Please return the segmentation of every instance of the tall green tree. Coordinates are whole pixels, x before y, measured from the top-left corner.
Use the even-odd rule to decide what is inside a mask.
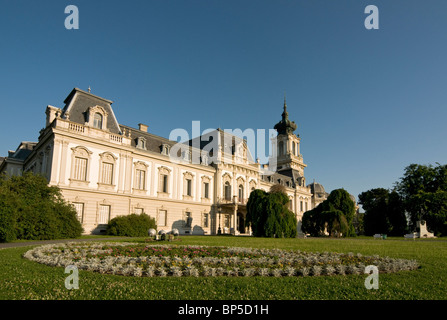
[[[347,191],[341,188],[333,190],[329,195],[328,198],[315,208],[303,214],[302,223],[302,232],[311,234],[313,236],[317,236],[322,235],[326,230],[330,236],[342,234],[344,237],[356,235],[353,223],[355,214],[355,205]]]
[[[247,205],[247,215],[246,220],[247,224],[251,226],[252,230],[254,236],[263,237],[296,237],[297,233],[297,221],[294,213],[288,209],[289,199],[282,189],[275,187],[268,193],[262,190],[254,190],[250,195]]]
[[[405,209],[410,219],[410,228],[414,229],[418,220],[425,220],[429,229],[437,235],[447,235],[447,216],[446,212],[447,200],[447,165],[442,165],[437,162],[437,166],[429,165],[411,164],[405,168],[403,177],[395,184],[395,189],[402,198]]]
[[[364,230],[366,235],[372,235],[377,233],[393,235],[394,236],[402,236],[407,230],[407,223],[403,204],[397,192],[388,190],[383,188],[376,188],[364,192],[359,195],[359,202],[365,211],[364,220]]]

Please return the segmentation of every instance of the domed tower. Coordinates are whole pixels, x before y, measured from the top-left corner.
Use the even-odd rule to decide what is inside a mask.
[[[312,208],[316,207],[325,200],[326,200],[329,194],[325,191],[324,187],[320,183],[316,183],[314,180],[314,182],[308,185],[308,187],[310,187],[312,195]]]
[[[284,96],[284,101],[282,117],[281,121],[275,124],[274,128],[278,133],[277,137],[273,138],[272,141],[273,148],[276,149],[276,162],[277,172],[289,176],[293,178],[294,184],[305,187],[304,169],[306,166],[303,162],[303,158],[300,152],[300,140],[299,135],[294,134],[294,131],[298,128],[295,122],[289,120],[287,109],[286,99]]]

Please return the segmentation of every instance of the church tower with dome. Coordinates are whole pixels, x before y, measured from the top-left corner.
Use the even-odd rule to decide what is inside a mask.
[[[276,143],[277,159],[277,172],[283,175],[291,177],[295,184],[299,186],[305,187],[304,169],[307,165],[303,161],[303,157],[300,152],[300,139],[299,134],[295,134],[294,132],[297,128],[296,122],[289,120],[287,109],[286,98],[284,100],[282,118],[274,127],[278,134],[272,141],[275,150],[275,145]]]

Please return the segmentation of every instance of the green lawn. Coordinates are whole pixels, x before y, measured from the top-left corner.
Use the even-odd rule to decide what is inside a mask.
[[[223,236],[184,236],[176,244],[213,245],[291,249],[298,249],[302,251],[314,251],[350,252],[418,260],[421,266],[419,270],[402,272],[391,274],[379,274],[379,290],[367,290],[364,285],[367,275],[350,276],[294,277],[254,277],[248,278],[238,277],[176,278],[172,277],[160,278],[141,278],[107,275],[79,270],[79,290],[69,290],[65,288],[65,279],[68,275],[63,268],[54,268],[26,260],[21,255],[31,247],[9,248],[0,250],[0,299],[151,299],[199,299],[248,299],[253,300],[336,299],[412,300],[416,299],[447,300],[447,241],[433,240],[406,240],[400,239],[375,240],[371,238],[337,239],[275,239]],[[133,238],[126,241],[144,241]]]

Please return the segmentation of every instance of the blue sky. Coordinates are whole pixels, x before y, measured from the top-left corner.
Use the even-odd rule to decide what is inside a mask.
[[[0,1],[0,155],[5,156],[22,141],[36,141],[40,130],[45,124],[45,106],[63,107],[63,100],[75,86],[85,90],[90,86],[92,93],[114,101],[113,108],[119,123],[135,127],[141,122],[147,124],[150,132],[167,138],[174,128],[191,129],[192,121],[201,121],[201,128],[248,129],[269,129],[281,119],[283,96],[286,91],[289,117],[297,123],[303,157],[306,164],[305,174],[308,183],[314,180],[323,184],[327,191],[342,187],[354,195],[375,187],[391,188],[402,175],[405,167],[412,163],[429,164],[446,163],[447,153],[447,100],[447,2],[443,0],[378,0],[300,1],[248,0],[242,1],[224,0],[90,1]],[[371,3],[379,8],[379,30],[366,30],[364,8]],[[79,30],[66,30],[64,8],[75,4],[79,10]]]

